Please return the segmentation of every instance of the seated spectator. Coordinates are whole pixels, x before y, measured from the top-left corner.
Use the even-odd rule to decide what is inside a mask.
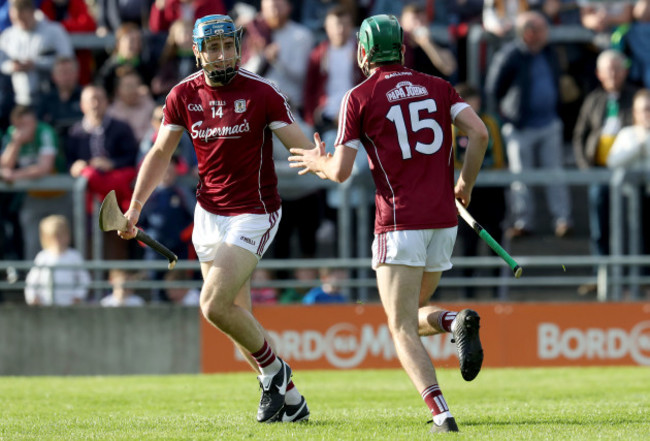
[[[129,282],[133,282],[140,279],[139,273],[135,271],[119,269],[112,269],[109,273],[109,281],[112,286],[112,290],[111,293],[101,299],[100,304],[105,307],[140,306],[145,305],[145,300],[136,294],[133,288],[127,286]]]
[[[199,18],[209,15],[216,14],[227,14],[227,9],[222,0],[154,0],[151,6],[149,17],[149,28],[152,33],[167,33],[175,21],[184,18],[192,22]]]
[[[159,62],[157,72],[153,78],[151,84],[151,89],[152,93],[156,99],[164,99],[174,85],[197,70],[195,57],[192,49],[193,43],[192,37],[193,27],[193,22],[185,19],[178,19],[171,25]]]
[[[40,8],[48,19],[58,22],[64,27],[67,32],[71,34],[78,33],[94,33],[96,30],[96,23],[87,6],[85,0],[43,0],[40,6]],[[84,85],[91,81],[94,67],[94,62],[92,52],[88,49],[76,49],[75,52],[80,69],[79,82]]]
[[[503,233],[503,223],[505,219],[506,207],[504,187],[499,186],[476,186],[472,192],[471,211],[473,216],[479,220],[481,224],[500,244]],[[489,114],[482,109],[482,102],[479,90],[467,84],[460,84],[455,88],[459,94],[472,108],[480,117],[487,127],[489,135],[489,141],[481,169],[506,169],[506,164],[503,142],[500,132],[500,124],[496,116]],[[458,236],[461,240],[460,256],[479,256],[480,239],[474,230],[465,222],[459,222],[458,229]],[[453,145],[455,169],[460,170],[464,161],[465,152],[468,145],[468,137],[454,125],[453,128]],[[462,269],[462,277],[473,277],[480,272],[469,266]],[[471,286],[466,286],[463,293],[465,298],[471,299],[475,297],[475,288]],[[493,268],[490,275],[494,277],[498,276],[500,268]],[[492,297],[497,297],[497,287],[493,288]]]
[[[38,120],[35,112],[31,107],[18,105],[13,109],[11,116],[12,125],[8,130],[3,139],[3,147],[0,159],[0,175],[3,180],[9,182],[20,180],[33,180],[59,172],[64,172],[64,161],[57,136],[53,128],[49,125]],[[31,190],[26,193],[20,206],[19,218],[22,231],[26,233],[38,231],[39,222],[49,214],[61,214],[69,218],[72,211],[71,198],[64,192],[56,191]],[[34,259],[40,248],[36,234],[24,234],[24,259]]]
[[[86,298],[89,284],[91,279],[88,271],[82,268],[60,268],[52,269],[53,266],[66,265],[82,265],[84,260],[80,252],[70,247],[71,234],[68,220],[62,215],[52,215],[42,219],[39,226],[40,240],[43,249],[37,255],[34,261],[34,267],[27,273],[25,292],[26,303],[30,305],[48,305],[67,306],[84,302]]]
[[[310,289],[305,295],[302,300],[303,304],[343,303],[347,303],[348,301],[345,295],[341,292],[341,288],[338,284],[342,279],[347,279],[347,270],[343,269],[337,269],[323,268],[319,271],[320,279],[323,285]]]
[[[66,149],[66,156],[71,176],[76,178],[82,176],[88,180],[88,213],[92,213],[92,200],[102,201],[111,190],[115,190],[117,198],[123,212],[127,211],[132,194],[132,183],[136,175],[136,161],[138,146],[130,126],[123,122],[110,117],[106,113],[108,106],[106,91],[100,86],[89,85],[84,88],[81,95],[81,107],[84,117],[70,129]],[[104,233],[104,241],[106,248],[106,258],[115,259],[125,259],[129,257],[129,241],[122,240],[114,233]]]
[[[276,288],[264,286],[264,282],[267,282],[273,280],[272,274],[270,270],[263,268],[256,268],[251,277],[251,301],[253,305],[276,304],[278,300],[278,292]]]
[[[404,43],[406,47],[406,51],[404,55],[405,66],[427,74],[443,77],[448,80],[457,71],[457,63],[453,52],[449,49],[435,43],[432,38],[429,30],[430,24],[427,19],[425,8],[416,3],[412,3],[405,6],[402,11],[400,20],[404,33]]]
[[[174,305],[187,306],[199,306],[200,300],[200,290],[196,288],[187,289],[182,287],[174,286],[175,282],[180,282],[191,278],[187,271],[177,270],[171,271],[167,271],[164,276],[164,279],[167,284],[165,291],[166,298]]]
[[[63,146],[67,145],[67,138],[69,129],[83,118],[80,104],[81,98],[81,87],[79,83],[78,66],[76,58],[60,58],[55,62],[52,72],[52,80],[54,87],[45,97],[42,101],[38,109],[39,118],[43,121],[53,126],[56,131]]]
[[[140,76],[136,70],[125,70],[115,79],[117,80],[115,92],[112,102],[107,111],[109,116],[127,123],[131,128],[138,143],[141,142],[149,128],[152,115],[155,107],[155,103],[147,87],[143,84]]]
[[[117,32],[124,23],[132,23],[141,28],[146,28],[146,24],[151,0],[95,0],[96,7],[97,29],[97,35],[101,37]]]
[[[133,69],[137,71],[145,84],[150,84],[153,74],[153,67],[151,61],[148,57],[143,49],[143,39],[142,30],[136,24],[130,23],[125,23],[118,28],[115,32],[115,47],[113,52],[109,58],[101,65],[96,75],[97,84],[102,84],[105,88],[109,96],[114,96],[117,78],[124,72]]]
[[[242,45],[242,67],[263,76],[274,84],[289,98],[293,112],[302,115],[304,82],[310,53],[313,46],[313,37],[308,28],[291,20],[291,3],[287,0],[262,0],[260,13],[256,19],[247,26],[245,35]]]
[[[49,85],[49,74],[56,59],[60,57],[69,57],[74,56],[73,48],[67,33],[59,23],[53,22],[45,18],[37,19],[33,0],[10,0],[10,16],[13,24],[0,35],[0,70],[7,75],[11,75],[16,104],[37,106],[40,95]]]

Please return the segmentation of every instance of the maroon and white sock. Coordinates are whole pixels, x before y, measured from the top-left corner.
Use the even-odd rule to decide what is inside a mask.
[[[250,354],[256,361],[261,371],[262,375],[273,375],[277,373],[283,365],[278,358],[277,358],[272,349],[265,339],[262,349]]]
[[[426,388],[421,394],[422,397],[432,413],[435,424],[439,425],[443,423],[445,419],[452,416],[446,402],[437,383]]]
[[[289,405],[298,405],[301,401],[301,394],[299,393],[292,380],[290,380],[287,387],[285,398],[285,403]]]
[[[457,315],[457,312],[451,311],[445,311],[440,314],[438,318],[438,322],[439,328],[446,332],[452,332],[453,330],[452,324],[455,319]]]

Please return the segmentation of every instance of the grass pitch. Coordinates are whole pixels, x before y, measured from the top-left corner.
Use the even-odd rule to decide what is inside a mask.
[[[431,439],[428,410],[402,370],[366,370],[326,372],[305,371],[294,374],[295,384],[307,398],[311,413],[311,422],[292,424],[258,424],[255,419],[259,393],[254,374],[197,375],[193,376],[81,377],[0,377],[0,440],[340,440],[408,440]],[[443,392],[461,430],[459,434],[445,434],[443,439],[488,440],[646,440],[650,438],[650,369],[641,367],[610,368],[484,369],[472,383],[465,383],[457,370],[439,370],[438,375]]]

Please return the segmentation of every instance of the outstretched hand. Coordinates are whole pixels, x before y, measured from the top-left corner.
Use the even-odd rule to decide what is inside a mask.
[[[325,152],[326,145],[321,139],[319,133],[314,133],[314,139],[315,147],[311,149],[291,148],[290,151],[293,155],[288,158],[291,168],[303,168],[297,172],[299,175],[303,175],[307,173],[313,173],[323,179],[327,179],[327,178],[322,169],[322,159],[333,156]]]

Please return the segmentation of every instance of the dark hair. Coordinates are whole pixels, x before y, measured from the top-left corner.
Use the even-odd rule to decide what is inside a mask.
[[[11,0],[10,2],[10,6],[13,7],[18,10],[35,10],[34,0]]]
[[[34,109],[30,106],[24,105],[16,105],[12,110],[10,114],[10,119],[12,122],[24,116],[29,115],[36,117],[36,113]]]
[[[416,15],[419,14],[426,13],[426,9],[424,5],[422,3],[418,2],[412,2],[407,4],[402,8],[401,15],[403,15],[406,13],[412,13]]]
[[[333,15],[339,18],[346,16],[350,16],[351,18],[351,11],[347,8],[341,5],[335,5],[328,9],[326,15],[327,16]]]
[[[455,86],[457,93],[465,100],[469,98],[476,97],[480,97],[480,92],[477,88],[468,83],[460,83]]]

